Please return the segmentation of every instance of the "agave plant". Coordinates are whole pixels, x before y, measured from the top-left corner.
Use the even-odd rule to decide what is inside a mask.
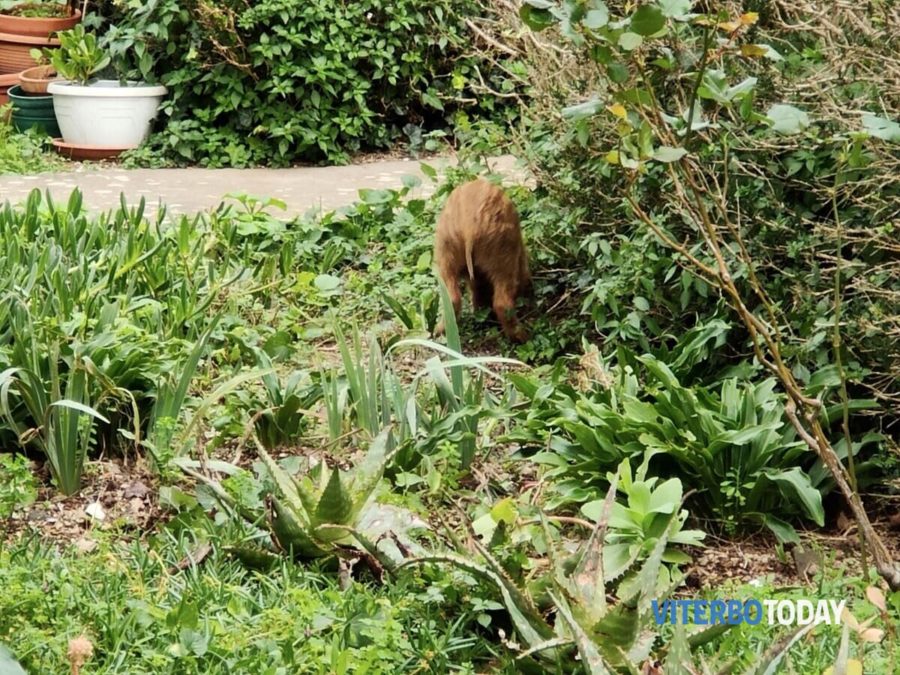
[[[294,476],[273,459],[259,440],[254,436],[258,454],[273,487],[263,495],[261,508],[250,507],[234,496],[218,481],[207,477],[194,470],[189,460],[174,461],[209,486],[219,504],[240,516],[258,531],[260,544],[234,546],[230,549],[239,558],[254,565],[271,562],[278,553],[285,553],[296,558],[311,559],[347,553],[363,556],[391,571],[402,558],[401,549],[414,550],[420,548],[406,535],[410,529],[428,527],[411,512],[394,506],[379,504],[374,499],[374,492],[393,453],[387,452],[390,430],[385,430],[376,437],[363,460],[353,470],[328,469],[323,461],[318,463],[304,475]],[[221,463],[216,467],[229,472],[238,472],[237,467]]]
[[[730,628],[725,624],[690,628],[679,623],[670,642],[665,644],[653,613],[652,600],[663,601],[681,581],[664,573],[663,560],[670,538],[682,527],[676,508],[669,520],[669,526],[658,538],[648,557],[619,580],[606,578],[603,561],[606,533],[616,489],[615,480],[605,498],[603,511],[589,539],[573,555],[560,555],[560,551],[548,550],[551,568],[547,574],[526,586],[516,583],[486,546],[473,537],[472,542],[480,558],[451,554],[436,554],[412,558],[402,563],[400,567],[434,562],[452,565],[485,580],[496,587],[513,624],[521,650],[516,658],[523,664],[560,672],[586,672],[592,675],[605,675],[616,672],[637,673],[692,673],[709,672],[695,666],[692,651]],[[769,674],[785,652],[801,635],[790,636],[761,657],[750,672]],[[547,527],[547,542],[552,541]],[[541,603],[541,595],[550,601]]]

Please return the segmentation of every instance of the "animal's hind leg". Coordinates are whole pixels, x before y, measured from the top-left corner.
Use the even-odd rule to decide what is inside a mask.
[[[494,286],[493,309],[507,337],[514,342],[523,342],[527,340],[527,333],[518,322],[515,313],[516,290],[507,283],[499,283]]]

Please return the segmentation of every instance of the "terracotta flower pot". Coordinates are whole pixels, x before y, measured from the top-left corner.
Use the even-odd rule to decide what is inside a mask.
[[[81,145],[66,143],[58,137],[51,142],[58,153],[63,156],[76,161],[98,161],[114,159],[123,153],[127,149],[121,148],[113,148],[101,146]]]
[[[23,71],[19,75],[19,83],[23,91],[28,94],[32,94],[47,95],[47,88],[50,83],[59,79],[55,70],[52,66],[48,65],[36,66]]]
[[[18,80],[18,75],[14,74],[4,74],[0,76],[0,107],[6,104],[10,101],[7,93],[9,89],[17,84]]]
[[[59,40],[55,38],[28,36],[4,33],[0,32],[0,74],[15,73],[18,78],[18,73],[37,65],[29,52],[35,48],[52,48],[60,46]]]
[[[17,35],[47,38],[56,32],[70,29],[81,21],[81,11],[76,9],[73,15],[66,17],[43,18],[15,16],[0,13],[0,33],[6,33]]]

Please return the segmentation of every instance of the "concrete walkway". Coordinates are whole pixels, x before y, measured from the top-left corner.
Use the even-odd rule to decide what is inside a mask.
[[[49,190],[56,203],[64,203],[76,187],[83,191],[85,207],[94,212],[119,208],[121,192],[125,194],[129,204],[136,204],[142,197],[146,198],[148,215],[156,211],[161,202],[171,214],[190,214],[216,208],[228,193],[241,193],[259,197],[275,197],[287,203],[287,212],[271,210],[278,217],[301,215],[313,209],[331,210],[357,201],[359,189],[401,188],[406,174],[422,178],[422,184],[410,192],[412,196],[425,196],[433,190],[433,183],[422,174],[419,161],[407,159],[391,159],[345,166],[280,169],[144,169],[128,170],[115,167],[91,168],[83,165],[71,172],[49,173],[30,176],[0,175],[0,202],[21,203],[34,188]],[[514,157],[504,156],[490,160],[491,169],[515,178],[521,175],[516,171]],[[451,156],[423,160],[440,171],[456,161]]]

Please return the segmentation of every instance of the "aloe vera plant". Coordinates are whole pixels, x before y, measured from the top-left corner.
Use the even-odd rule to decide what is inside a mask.
[[[264,508],[256,509],[248,507],[235,497],[218,481],[207,477],[193,470],[190,462],[179,458],[174,461],[210,487],[218,502],[229,510],[238,514],[270,539],[266,544],[233,546],[233,552],[241,559],[254,564],[271,561],[276,553],[285,553],[295,558],[309,559],[341,554],[348,549],[362,552],[390,570],[402,559],[396,545],[380,545],[379,540],[402,541],[404,547],[413,550],[419,548],[405,535],[408,530],[426,525],[409,511],[394,506],[378,504],[373,498],[375,490],[391,457],[387,448],[389,431],[385,430],[375,438],[363,460],[353,470],[329,469],[321,461],[304,475],[294,476],[273,459],[258,439],[254,436],[259,457],[274,487],[263,497]],[[237,467],[228,467],[230,471],[237,472]]]
[[[322,394],[315,387],[308,383],[308,374],[303,371],[296,371],[284,380],[280,379],[275,372],[272,360],[263,350],[255,349],[254,354],[259,368],[267,372],[262,378],[269,406],[258,414],[255,426],[256,431],[262,443],[268,450],[292,442],[298,438],[308,425],[308,418],[305,413]]]
[[[663,562],[670,539],[681,527],[677,508],[669,519],[668,527],[661,533],[648,557],[622,577],[608,578],[604,571],[604,544],[616,490],[615,479],[604,500],[603,510],[590,537],[571,555],[563,554],[562,547],[552,545],[548,552],[551,568],[546,574],[527,584],[517,583],[486,546],[475,537],[470,538],[478,555],[437,554],[408,559],[401,566],[444,563],[466,571],[496,587],[517,634],[515,644],[522,646],[517,658],[524,665],[541,667],[550,672],[585,672],[591,675],[604,675],[621,672],[636,674],[642,672],[687,673],[705,672],[694,664],[693,650],[727,631],[730,626],[723,624],[693,628],[677,625],[672,639],[665,644],[653,613],[652,600],[663,601],[681,581],[665,573]],[[800,635],[794,635],[760,657],[749,673],[768,673]],[[544,520],[548,543],[552,540],[548,525]]]

